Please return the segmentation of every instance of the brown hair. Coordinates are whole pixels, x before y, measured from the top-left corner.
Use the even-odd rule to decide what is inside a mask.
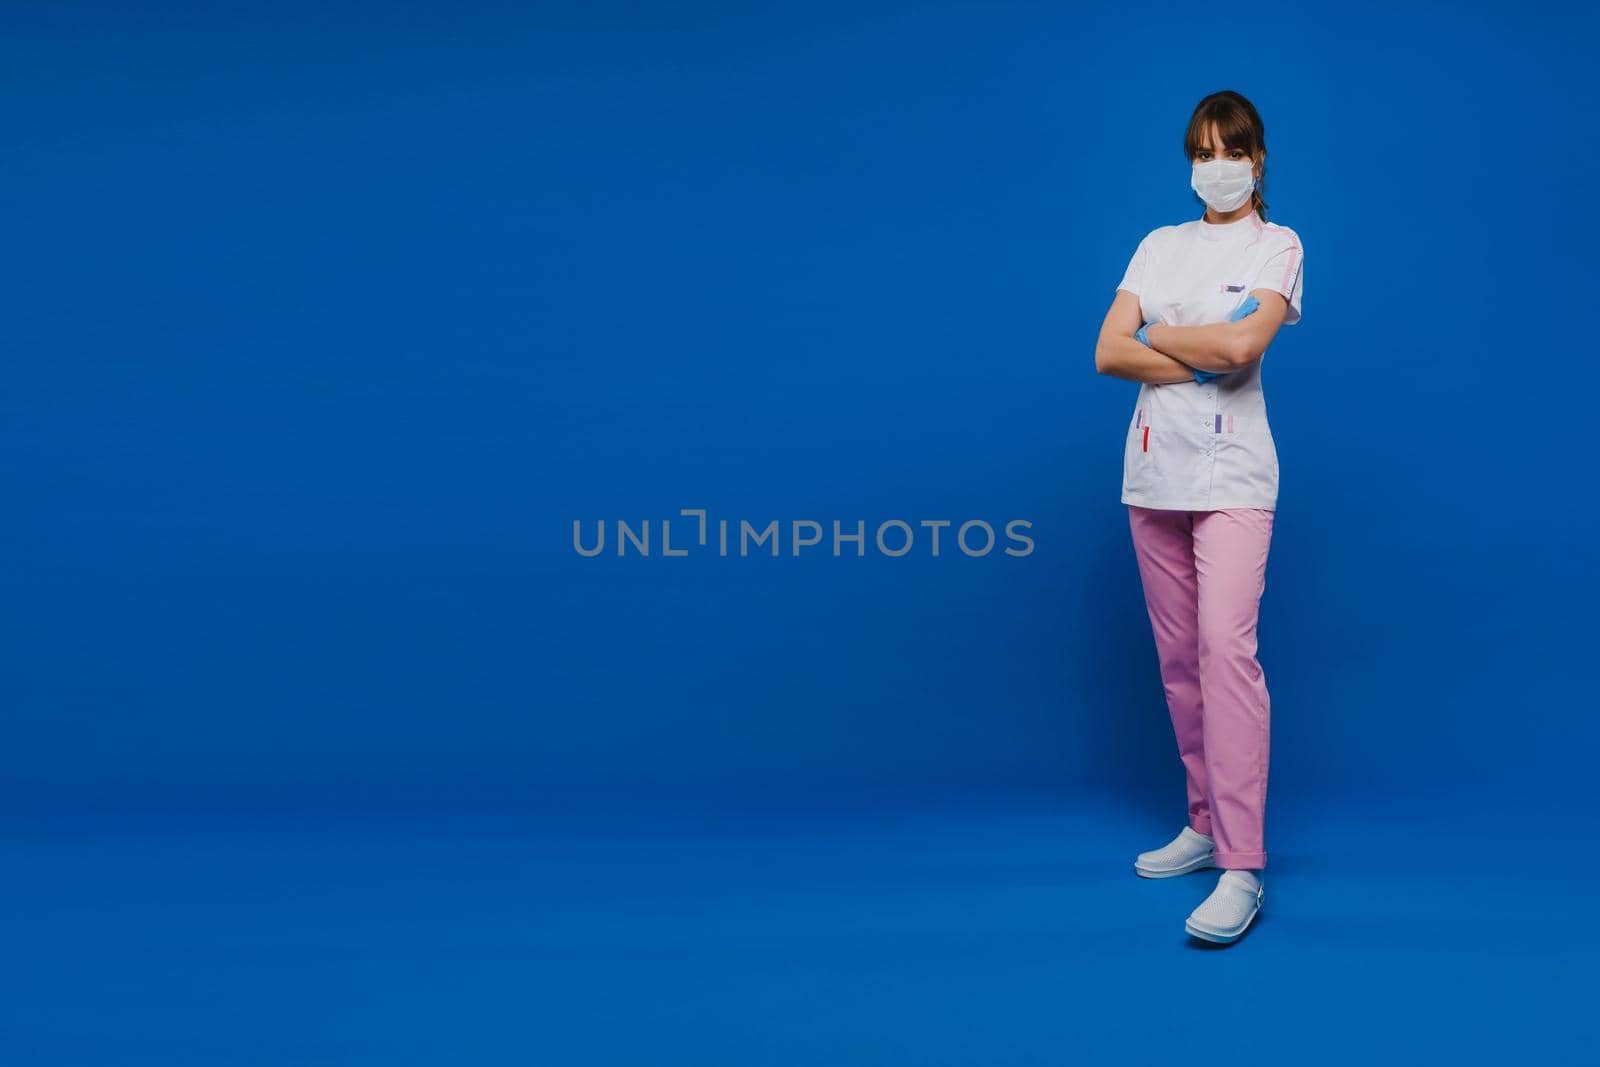
[[[1264,222],[1267,218],[1267,204],[1264,197],[1266,148],[1264,125],[1255,107],[1242,95],[1231,90],[1222,90],[1208,95],[1198,103],[1189,122],[1184,141],[1185,154],[1192,163],[1198,151],[1205,147],[1201,140],[1207,128],[1214,124],[1224,149],[1240,149],[1247,152],[1260,167],[1260,184],[1251,194],[1253,209]]]

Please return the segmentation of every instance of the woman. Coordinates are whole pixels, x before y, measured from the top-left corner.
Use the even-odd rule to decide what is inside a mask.
[[[1135,871],[1143,877],[1171,877],[1210,867],[1223,869],[1215,888],[1186,921],[1188,933],[1211,942],[1231,943],[1245,931],[1261,906],[1270,701],[1257,653],[1256,626],[1278,490],[1278,461],[1262,394],[1260,361],[1281,325],[1293,325],[1300,317],[1303,251],[1294,230],[1266,221],[1264,127],[1253,105],[1236,92],[1222,90],[1200,101],[1184,136],[1193,189],[1205,204],[1204,217],[1152,230],[1137,246],[1100,331],[1095,357],[1098,372],[1142,383],[1126,438],[1122,490],[1167,701],[1187,779],[1188,824],[1169,844],[1138,856]]]

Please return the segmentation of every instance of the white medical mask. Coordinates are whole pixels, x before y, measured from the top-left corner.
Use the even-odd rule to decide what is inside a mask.
[[[1193,165],[1191,187],[1211,209],[1220,213],[1236,209],[1248,199],[1256,184],[1251,161],[1214,160]]]

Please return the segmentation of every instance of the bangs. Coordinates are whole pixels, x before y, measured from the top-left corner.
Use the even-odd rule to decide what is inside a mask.
[[[1254,124],[1250,115],[1232,101],[1225,99],[1209,101],[1192,116],[1185,138],[1185,154],[1191,161],[1200,151],[1208,149],[1204,139],[1208,127],[1214,124],[1223,150],[1240,149],[1254,158],[1259,154],[1260,146],[1257,142]]]

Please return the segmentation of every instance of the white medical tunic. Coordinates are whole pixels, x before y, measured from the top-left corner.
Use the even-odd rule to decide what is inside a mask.
[[[1125,443],[1122,503],[1160,509],[1215,510],[1230,508],[1276,509],[1279,477],[1277,453],[1269,425],[1261,381],[1261,359],[1247,367],[1202,383],[1141,384]],[[1241,220],[1217,226],[1201,219],[1157,228],[1141,240],[1118,287],[1139,296],[1143,321],[1185,326],[1224,322],[1257,288],[1281,293],[1290,305],[1284,326],[1300,320],[1303,254],[1299,237],[1289,228],[1263,221],[1253,212]]]

